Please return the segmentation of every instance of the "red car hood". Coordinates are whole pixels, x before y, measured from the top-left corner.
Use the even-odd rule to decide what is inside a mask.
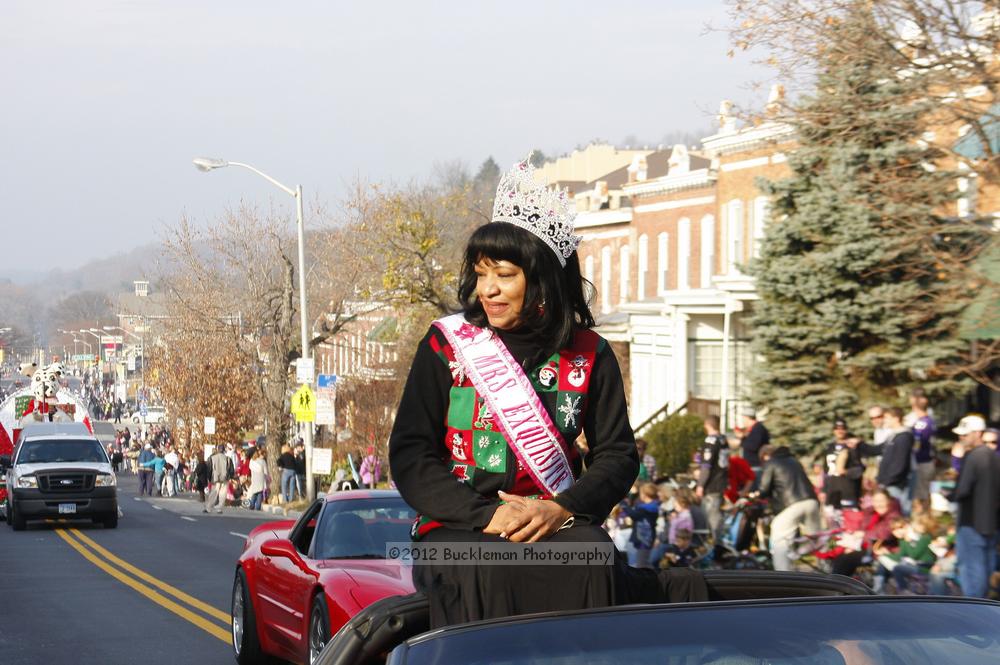
[[[386,597],[411,594],[415,591],[412,581],[412,567],[397,560],[353,560],[335,559],[321,562],[317,565],[321,569],[337,569],[354,582],[350,592],[353,599],[362,608]]]
[[[293,520],[284,520],[280,521],[267,522],[259,525],[252,529],[249,534],[250,539],[254,539],[262,535],[262,540],[277,538],[287,538],[289,532],[296,522]]]

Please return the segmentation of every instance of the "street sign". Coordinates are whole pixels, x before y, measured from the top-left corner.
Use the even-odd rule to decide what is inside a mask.
[[[136,357],[133,355],[128,357],[127,366],[128,371],[136,371]]]
[[[335,397],[329,393],[332,392],[325,389],[317,391],[316,400],[316,414],[315,423],[318,425],[335,425]]]
[[[303,384],[293,395],[291,401],[291,411],[295,416],[297,422],[314,422],[316,415],[316,398],[314,394],[307,384]]]
[[[100,337],[101,344],[105,346],[113,345],[119,345],[123,344],[123,337],[119,335],[117,336],[105,335]]]
[[[313,358],[299,358],[296,362],[296,379],[298,383],[305,384],[310,384],[314,381],[315,375],[315,364]]]
[[[216,433],[216,421],[214,417],[204,417],[204,434],[208,435],[212,435]]]
[[[327,475],[331,473],[332,469],[332,449],[326,448],[313,448],[312,453],[312,469],[313,475]]]
[[[335,388],[337,380],[337,375],[333,374],[321,374],[317,376],[317,387],[321,389],[331,389]]]
[[[140,402],[140,406],[139,410],[142,417],[145,418],[148,414],[148,409],[147,404],[144,400]]]

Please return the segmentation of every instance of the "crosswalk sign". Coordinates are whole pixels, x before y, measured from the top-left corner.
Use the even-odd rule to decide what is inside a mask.
[[[297,422],[314,422],[316,415],[316,396],[307,384],[303,384],[293,395],[291,401],[291,411],[295,416]]]

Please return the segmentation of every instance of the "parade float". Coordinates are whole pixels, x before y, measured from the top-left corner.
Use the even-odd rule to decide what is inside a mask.
[[[82,422],[92,433],[93,429],[86,405],[69,390],[60,384],[65,371],[61,363],[53,363],[40,369],[33,363],[21,366],[20,374],[31,378],[30,386],[11,393],[0,405],[0,455],[11,455],[19,434],[26,425],[36,422]],[[0,504],[5,504],[7,491],[5,483],[0,483]]]

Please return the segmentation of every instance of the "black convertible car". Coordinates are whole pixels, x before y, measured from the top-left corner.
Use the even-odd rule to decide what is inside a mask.
[[[383,599],[358,614],[330,640],[317,662],[323,665],[356,665],[373,663],[439,665],[505,664],[510,665],[567,665],[571,663],[686,665],[959,665],[1000,663],[1000,603],[962,598],[875,596],[861,583],[840,576],[756,571],[717,571],[706,573],[711,602],[631,606],[573,612],[537,614],[453,626],[428,632],[427,600],[420,594]]]

